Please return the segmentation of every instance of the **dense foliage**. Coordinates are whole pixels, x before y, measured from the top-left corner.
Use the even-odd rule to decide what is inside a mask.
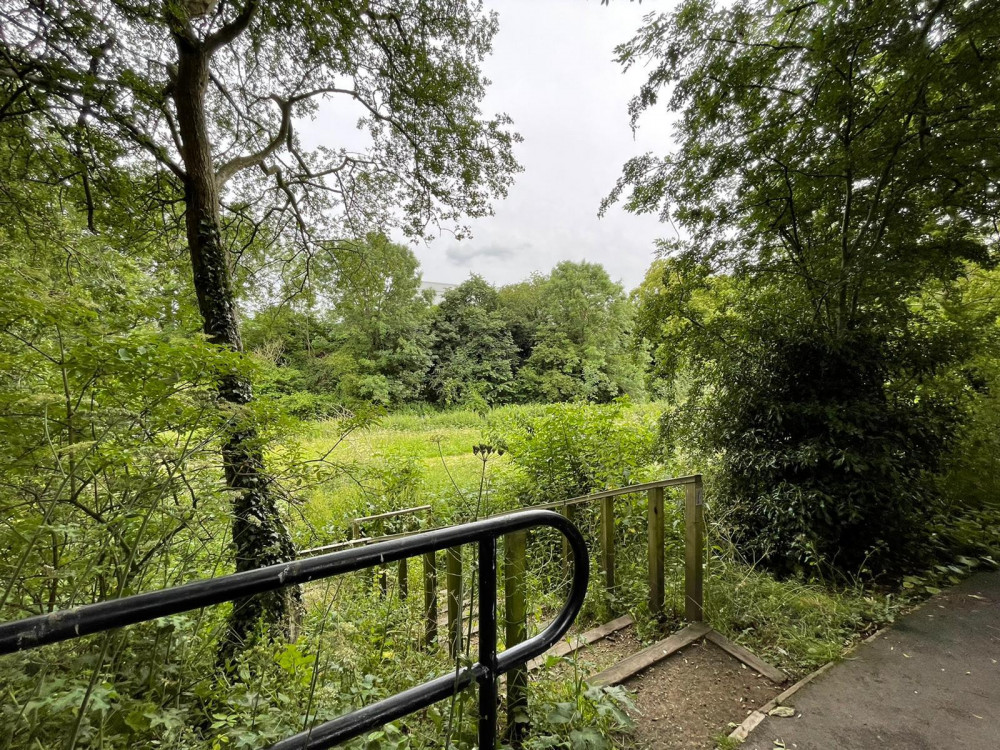
[[[1000,100],[992,81],[1000,68],[995,30],[1000,18],[993,3],[935,3],[741,2],[725,8],[694,0],[652,20],[633,41],[619,48],[619,60],[628,66],[652,58],[652,73],[631,107],[636,119],[669,87],[668,107],[680,113],[678,150],[665,158],[648,154],[630,161],[609,201],[625,194],[630,211],[655,211],[686,229],[691,238],[664,247],[676,259],[640,290],[643,334],[664,358],[658,369],[669,378],[678,362],[666,349],[672,341],[687,339],[696,361],[711,363],[699,375],[713,393],[706,401],[705,450],[721,454],[718,489],[730,507],[741,549],[778,570],[872,576],[898,572],[939,552],[934,534],[940,501],[929,479],[948,454],[971,384],[952,390],[940,384],[942,371],[960,369],[979,343],[973,330],[963,337],[911,302],[928,283],[952,284],[975,264],[990,266],[995,261]],[[705,308],[706,295],[716,295],[731,283],[708,278],[730,276],[740,293],[725,303],[723,316]]]
[[[429,391],[434,401],[447,405],[463,403],[493,405],[509,400],[513,385],[516,348],[504,314],[500,307],[500,299],[496,289],[482,278],[474,277],[446,293],[434,316],[433,363],[429,378]]]
[[[263,365],[263,387],[299,416],[315,418],[377,406],[391,408],[423,402],[440,406],[482,408],[518,402],[559,402],[579,400],[604,404],[620,396],[644,398],[643,368],[647,358],[633,331],[635,305],[599,264],[562,262],[549,274],[498,289],[477,275],[445,292],[437,304],[423,287],[414,252],[373,233],[364,240],[346,243],[334,251],[332,269],[314,268],[311,294],[256,309],[246,325],[246,345]]]
[[[332,249],[325,263],[313,265],[311,293],[256,309],[246,324],[245,343],[264,367],[264,391],[283,397],[285,405],[297,415],[314,418],[329,416],[348,406],[355,408],[362,404],[395,407],[421,398],[426,374],[430,366],[429,301],[421,290],[417,259],[409,248],[389,241],[383,234],[371,233],[362,240],[339,243]]]
[[[282,561],[360,534],[386,534],[451,523],[670,475],[706,472],[710,543],[707,604],[713,625],[802,670],[835,657],[846,640],[892,618],[897,597],[848,588],[860,580],[929,593],[1000,551],[1000,234],[1000,7],[985,0],[894,1],[686,0],[674,13],[652,16],[618,55],[625,65],[651,64],[632,117],[665,101],[679,117],[677,151],[630,160],[610,199],[659,215],[680,229],[631,295],[597,263],[569,261],[505,287],[475,275],[437,297],[425,286],[415,249],[394,239],[421,239],[488,213],[517,170],[508,118],[480,113],[487,84],[479,68],[498,26],[479,2],[298,2],[21,2],[0,7],[0,427],[0,622]],[[9,748],[256,748],[455,667],[445,648],[425,648],[419,560],[407,567],[369,571],[278,598],[215,608],[3,658],[0,668],[0,744]],[[604,748],[626,723],[624,694],[557,677],[533,681],[528,747]],[[597,554],[584,619],[630,612],[646,636],[664,623],[645,615],[646,495],[616,499],[617,585],[604,588]],[[351,747],[472,747],[470,694],[357,740]],[[366,149],[303,148],[296,128],[330,97],[361,106]],[[537,622],[558,605],[568,572],[560,540],[534,534],[528,585]],[[668,494],[666,562],[678,598],[684,522],[681,506]],[[596,505],[579,507],[574,518],[596,549],[601,519]],[[361,526],[358,518],[406,507],[421,511]]]
[[[761,560],[780,573],[813,574],[836,570],[866,577],[884,573],[899,575],[930,563],[941,550],[931,533],[942,507],[930,477],[940,469],[958,419],[959,406],[940,394],[892,381],[881,341],[862,331],[830,343],[809,330],[767,328],[755,331],[753,340],[719,363],[727,377],[716,394],[707,424],[707,442],[726,447],[719,460],[716,492],[728,508],[735,546],[747,557]]]
[[[589,263],[562,262],[555,267],[548,278],[536,282],[540,303],[530,356],[525,359],[520,375],[523,390],[531,397],[549,401],[565,401],[579,398],[604,403],[620,395],[643,396],[641,358],[632,345],[632,324],[633,312],[620,284],[613,282],[601,266]]]
[[[0,8],[0,119],[23,130],[16,146],[42,156],[34,162],[50,185],[77,182],[91,233],[108,206],[160,205],[163,231],[184,236],[202,329],[210,343],[239,353],[244,349],[237,300],[241,276],[233,259],[256,259],[262,271],[278,268],[305,283],[313,257],[334,244],[393,227],[418,238],[443,225],[460,232],[463,217],[488,215],[493,198],[504,195],[517,166],[510,149],[518,139],[507,116],[484,117],[479,106],[488,85],[479,68],[496,32],[496,18],[476,3],[427,2],[346,4],[261,3],[256,0],[173,2],[145,7],[117,2],[69,2],[57,4],[9,3]],[[281,493],[267,469],[256,422],[239,418],[253,403],[253,385],[247,374],[234,371],[218,379],[218,393],[231,410],[219,451],[233,506],[231,535],[237,571],[290,561],[295,553],[280,509]],[[235,605],[221,658],[225,660],[248,643],[259,621],[288,638],[296,628],[298,592],[293,588],[251,596]],[[309,150],[298,137],[298,124],[331,98],[360,106],[367,143],[355,151],[331,144]]]

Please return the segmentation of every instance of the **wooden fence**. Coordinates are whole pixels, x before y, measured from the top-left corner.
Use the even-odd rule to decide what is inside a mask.
[[[615,499],[625,495],[645,492],[647,496],[648,545],[647,550],[649,592],[648,597],[649,610],[653,616],[663,614],[665,602],[665,542],[664,513],[665,489],[671,487],[684,486],[685,552],[684,601],[685,619],[698,624],[704,619],[703,587],[705,530],[702,475],[696,474],[623,487],[534,507],[558,510],[572,521],[578,506],[594,502],[600,502],[600,563],[607,591],[614,591],[616,586]],[[509,648],[527,639],[527,601],[525,579],[527,567],[527,533],[521,532],[506,537],[504,575],[506,618],[505,647]],[[507,699],[508,727],[515,727],[516,717],[526,713],[528,669],[524,666],[510,671],[507,676]]]
[[[347,541],[299,551],[299,557],[326,553],[358,546],[365,546],[376,541],[414,534],[432,527],[432,509],[430,505],[422,505],[353,519],[349,525],[349,537]],[[405,599],[408,595],[409,586],[408,575],[408,560],[404,559],[398,562],[398,593],[400,598]],[[436,618],[436,592],[437,588],[436,571],[432,570],[433,579],[428,581],[425,562],[425,606],[430,607],[426,600],[427,592],[433,590],[435,596],[434,605]],[[388,590],[388,583],[386,571],[383,567],[376,567],[375,572],[378,578],[381,595],[385,597]],[[408,528],[403,531],[391,534],[386,533],[389,522],[401,523]],[[427,631],[428,644],[437,638],[436,619],[433,631]]]
[[[697,474],[622,487],[532,507],[560,511],[572,521],[578,506],[600,501],[600,563],[606,588],[610,591],[616,588],[615,499],[621,496],[645,492],[647,496],[649,610],[653,615],[662,614],[665,602],[664,515],[665,488],[683,486],[685,491],[685,594],[684,601],[685,620],[697,622],[704,620],[703,589],[704,541],[705,530],[702,475]],[[519,549],[525,546],[519,542],[513,546]]]
[[[665,490],[671,487],[684,487],[685,557],[684,590],[684,612],[686,620],[697,623],[704,620],[703,587],[704,541],[705,530],[702,475],[695,474],[622,487],[531,507],[557,510],[572,521],[579,505],[600,502],[599,560],[607,591],[613,591],[616,587],[615,500],[621,496],[640,493],[646,493],[648,539],[647,550],[649,594],[648,604],[651,615],[663,615],[665,603],[665,539],[664,516]],[[527,531],[505,536],[504,553],[505,642],[507,649],[527,639]],[[454,659],[462,652],[463,569],[461,547],[445,551],[445,578],[448,651]],[[299,556],[317,554],[413,534],[416,529],[382,536],[377,533],[388,519],[426,515],[425,522],[430,522],[430,506],[425,505],[357,519],[351,523],[351,540],[302,551]],[[438,640],[439,562],[435,553],[427,553],[422,557],[424,597],[424,643],[429,646]],[[527,703],[527,669],[519,666],[507,676],[508,710],[512,717]],[[406,560],[399,562],[399,595],[405,598],[408,592]],[[379,577],[385,594],[385,574],[382,570]]]

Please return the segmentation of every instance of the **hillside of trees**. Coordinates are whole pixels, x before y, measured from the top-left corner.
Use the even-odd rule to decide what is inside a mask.
[[[418,264],[412,250],[375,234],[338,250],[327,284],[313,276],[314,294],[253,310],[245,322],[244,345],[262,368],[260,379],[262,393],[273,395],[297,416],[317,418],[375,406],[390,410],[421,404],[437,407],[485,408],[514,403],[584,401],[607,403],[618,397],[646,398],[644,343],[633,335],[635,304],[599,264],[562,262],[546,275],[498,288],[477,275],[446,291],[436,304],[430,291],[422,291]]]

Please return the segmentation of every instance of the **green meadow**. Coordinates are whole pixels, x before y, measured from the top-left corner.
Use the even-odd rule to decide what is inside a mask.
[[[342,540],[353,518],[424,505],[432,506],[434,524],[449,521],[457,509],[473,509],[479,494],[480,481],[484,480],[488,489],[499,465],[508,462],[506,457],[492,456],[484,473],[483,463],[473,451],[474,446],[483,443],[487,419],[474,411],[453,411],[426,415],[404,414],[386,416],[375,424],[346,432],[348,426],[343,419],[304,425],[299,441],[302,454],[308,457],[328,456],[331,467],[330,476],[308,490],[305,511],[310,544],[327,544]]]

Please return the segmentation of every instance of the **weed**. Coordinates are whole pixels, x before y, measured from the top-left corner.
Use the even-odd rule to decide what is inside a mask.
[[[731,737],[728,734],[722,733],[714,738],[715,750],[736,750],[742,745],[742,741]]]

